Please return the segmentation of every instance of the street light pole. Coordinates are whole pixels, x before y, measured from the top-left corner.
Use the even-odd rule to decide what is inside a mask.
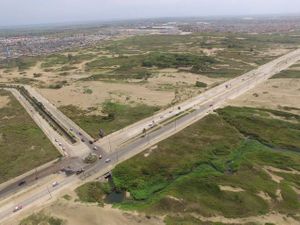
[[[51,191],[50,193],[49,189],[47,185],[47,190],[50,196],[50,198],[52,198]]]
[[[108,137],[109,145],[110,154],[112,151],[111,144],[110,137]]]

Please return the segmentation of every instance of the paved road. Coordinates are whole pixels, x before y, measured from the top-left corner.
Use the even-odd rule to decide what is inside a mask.
[[[38,169],[33,173],[26,176],[21,179],[14,182],[8,185],[2,189],[0,191],[0,199],[8,195],[11,195],[25,188],[35,184],[39,182],[39,180],[52,174],[59,173],[62,169],[67,168],[79,168],[84,167],[84,164],[83,164],[81,159],[77,158],[65,158],[60,160],[59,160],[46,167],[39,170]]]
[[[75,135],[80,143],[78,144],[82,147],[76,151],[80,152],[79,153],[78,157],[79,156],[83,158],[84,157],[91,153],[95,152],[94,146],[95,147],[97,148],[96,153],[98,149],[101,149],[101,146],[100,146],[95,143],[90,144],[90,141],[94,141],[94,139],[86,132],[75,123],[66,116],[51,103],[39,93],[36,90],[29,86],[25,86],[25,87],[29,92],[34,97],[45,106],[48,111],[62,124],[74,135]]]
[[[216,87],[209,90],[204,93],[177,105],[170,108],[151,117],[147,118],[132,125],[114,133],[103,138],[98,141],[99,145],[107,152],[118,150],[117,149],[129,140],[142,133],[143,130],[151,128],[155,124],[159,124],[175,116],[176,114],[181,113],[198,105],[204,104],[205,102],[214,96],[225,93],[231,90],[233,87],[242,85],[249,80],[253,80],[252,81],[247,88],[243,87],[244,88],[235,94],[237,94],[252,88],[256,85],[255,81],[259,76],[262,80],[261,81],[265,80],[269,78],[273,75],[277,73],[281,70],[288,67],[296,61],[299,56],[299,50],[297,50],[288,54],[262,66],[241,76],[228,81]]]
[[[110,163],[106,163],[102,160],[86,169],[84,173],[79,176],[73,176],[63,179],[58,187],[53,188],[53,192],[61,190],[74,183],[79,182],[79,178],[84,179],[89,176],[102,175],[106,172],[110,171],[117,164],[139,153],[146,148],[162,140],[183,129],[189,125],[197,121],[220,106],[226,104],[227,99],[232,99],[244,93],[258,84],[268,79],[273,75],[295,63],[300,59],[300,50],[296,50],[265,65],[255,70],[233,79],[194,98],[188,101],[135,124],[106,138],[106,139],[115,141],[115,137],[120,137],[121,141],[119,139],[115,150],[108,153],[104,159],[111,159]],[[38,192],[32,195],[25,196],[25,200],[20,201],[20,204],[28,208],[38,201],[41,201],[49,196],[48,186],[46,191]],[[160,129],[149,128],[149,124],[158,124],[175,115],[193,108],[195,110],[189,113],[173,122],[168,123],[160,126]],[[13,216],[11,204],[1,206],[0,213],[0,221]],[[145,137],[133,139],[135,136],[140,135],[142,131],[146,126],[148,130]],[[128,141],[126,145],[122,145],[124,141]],[[128,140],[134,140],[129,143]]]

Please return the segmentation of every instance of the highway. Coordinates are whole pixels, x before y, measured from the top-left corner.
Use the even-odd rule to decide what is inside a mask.
[[[137,135],[142,133],[144,129],[148,130],[150,128],[154,125],[160,124],[176,115],[188,110],[196,106],[200,106],[213,97],[217,95],[225,93],[229,91],[236,86],[241,86],[250,80],[253,80],[248,84],[247,88],[243,87],[243,88],[239,93],[246,91],[254,87],[253,85],[256,85],[256,81],[255,79],[259,78],[261,82],[268,79],[275,74],[284,69],[287,68],[295,62],[299,56],[299,50],[296,50],[264,65],[243,75],[230,80],[199,95],[184,102],[174,106],[155,115],[151,117],[145,119],[125,128],[105,137],[97,142],[98,146],[99,145],[107,152],[115,151],[117,149],[129,140],[133,138]]]
[[[181,130],[199,120],[219,107],[226,105],[226,101],[237,97],[261,83],[300,60],[300,50],[298,49],[241,76],[228,81],[194,98],[170,108],[151,117],[134,124],[102,139],[97,142],[97,146],[104,148],[104,159],[92,165],[87,166],[85,172],[77,176],[66,177],[61,181],[59,186],[53,188],[53,194],[58,193],[62,190],[73,185],[82,183],[81,180],[94,179],[110,171],[115,166],[121,162],[141,152],[151,146]],[[43,191],[20,198],[19,204],[23,205],[25,210],[36,204],[36,202],[49,201],[49,188],[46,186]],[[11,204],[0,204],[0,222],[12,217],[15,213],[13,213]],[[55,107],[50,103],[43,102],[48,109],[61,120],[67,120],[62,122],[70,127],[76,126],[62,114],[55,112]],[[111,160],[108,164],[103,161],[109,158]],[[175,120],[177,114],[182,116]],[[146,129],[146,133],[142,134],[144,129]]]

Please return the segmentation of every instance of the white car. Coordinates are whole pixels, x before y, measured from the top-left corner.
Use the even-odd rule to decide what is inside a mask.
[[[52,187],[55,187],[59,185],[60,184],[56,181],[52,183]]]
[[[13,210],[13,212],[16,212],[22,209],[23,208],[22,205],[20,205],[16,206]]]
[[[97,150],[97,147],[95,146],[92,148],[95,150]]]
[[[105,161],[105,163],[109,163],[111,160],[112,159],[107,158]]]

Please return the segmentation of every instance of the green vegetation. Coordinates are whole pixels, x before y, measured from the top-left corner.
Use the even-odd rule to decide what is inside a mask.
[[[236,224],[232,224],[226,223],[226,224],[218,222],[209,222],[205,221],[205,222],[195,218],[191,216],[179,217],[177,217],[167,216],[165,220],[166,225],[238,225]],[[255,224],[251,224],[247,223],[246,225],[253,225]]]
[[[286,148],[295,150],[300,151],[300,116],[273,110],[267,110],[248,108],[227,107],[227,108],[219,110],[218,111],[225,120],[229,123],[235,127],[242,133],[247,136],[253,137],[266,144],[274,147],[275,146],[282,148]],[[277,120],[276,117],[280,117],[284,120]],[[294,123],[295,120],[298,123]]]
[[[25,110],[12,95],[12,94],[6,91],[0,89],[0,96],[7,96],[10,100],[9,104],[1,108],[0,109],[0,183],[8,180],[24,173],[34,168],[52,160],[60,156],[58,152],[43,133],[36,125],[29,115],[27,114]]]
[[[24,56],[17,59],[13,59],[5,60],[0,62],[0,69],[11,69],[16,68],[20,71],[23,71],[29,69],[34,66],[35,66],[39,58],[38,57],[34,57]]]
[[[65,225],[66,223],[64,220],[47,215],[45,213],[41,212],[33,214],[32,215],[22,220],[19,224],[20,225]]]
[[[48,56],[44,59],[45,63],[44,61],[41,65],[42,68],[46,68],[62,65],[66,64],[70,62],[70,59],[66,56],[59,54],[56,54]]]
[[[273,79],[276,78],[300,78],[300,71],[294,70],[285,70],[281,72],[280,73],[275,75],[272,77]]]
[[[152,53],[146,56],[146,57],[141,64],[145,67],[151,67],[155,66],[161,68],[170,68],[187,67],[191,66],[192,67],[191,71],[196,73],[206,71],[209,67],[211,65],[217,62],[214,58],[202,55],[203,56],[199,56],[188,54],[179,54],[163,53],[157,52],[159,53]]]
[[[98,158],[97,155],[91,154],[89,154],[84,160],[84,162],[88,164],[92,164],[96,162]]]
[[[111,191],[110,187],[108,183],[93,182],[89,182],[77,188],[75,191],[78,196],[80,201],[83,202],[92,203],[96,203],[103,204],[103,202],[105,195],[110,193]]]
[[[97,138],[99,133],[99,129],[102,128],[105,132],[107,134],[111,133],[125,127],[146,117],[150,116],[160,108],[154,107],[141,104],[135,106],[131,106],[112,102],[108,101],[103,104],[102,110],[107,116],[97,115],[89,115],[96,109],[92,108],[89,110],[82,110],[79,108],[71,105],[65,106],[60,107],[60,110],[71,119],[91,135],[92,137]]]
[[[141,79],[146,79],[151,76],[152,67],[165,68],[191,67],[191,72],[198,73],[205,71],[213,64],[217,62],[211,57],[206,56],[202,54],[200,55],[185,54],[162,52],[152,52],[154,53],[129,56],[121,56],[113,58],[107,58],[103,57],[96,60],[90,62],[86,64],[86,71],[98,71],[105,68],[110,67],[112,72],[106,73],[101,73],[91,76],[89,80],[105,79],[109,78],[114,79],[126,79],[130,78]]]
[[[21,77],[19,78],[13,78],[14,83],[29,85],[32,85],[38,82],[37,80],[31,78]]]
[[[83,92],[85,94],[92,94],[93,92],[93,90],[88,88],[85,88]]]
[[[194,218],[189,217],[190,213],[198,213],[205,216],[222,215],[226,217],[240,217],[265,214],[271,210],[275,210],[293,215],[300,209],[300,204],[291,186],[299,187],[298,177],[289,174],[279,186],[271,178],[263,169],[266,165],[288,170],[291,168],[300,171],[300,157],[298,152],[293,151],[298,145],[297,138],[300,121],[295,121],[298,117],[292,114],[278,111],[259,109],[227,107],[218,111],[219,115],[209,115],[200,121],[168,139],[159,143],[157,148],[147,157],[142,153],[118,165],[113,171],[113,180],[117,189],[130,192],[132,198],[116,205],[122,208],[143,211],[149,213],[167,214],[179,213],[185,217],[178,218],[178,224],[202,224]],[[237,187],[243,190],[239,192],[221,191],[219,185]],[[257,126],[256,132],[250,140],[245,130],[250,130],[250,124]],[[275,134],[268,136],[270,130],[276,130],[281,129],[285,138],[282,139],[279,135]],[[257,195],[260,191],[265,193],[272,199],[269,203]],[[276,192],[279,187],[284,198],[278,202]],[[167,217],[166,222],[170,224],[176,224],[174,218]],[[292,129],[284,130],[292,124],[296,125]],[[281,150],[283,143],[285,149]],[[288,131],[288,136],[283,133]]]
[[[65,80],[61,81],[59,81],[55,83],[48,86],[48,88],[53,89],[59,89],[68,84],[69,83]]]
[[[195,86],[201,88],[206,88],[207,86],[207,84],[199,81],[196,81],[196,82]]]
[[[63,198],[68,201],[69,201],[73,198],[69,195],[67,194],[62,197]]]

